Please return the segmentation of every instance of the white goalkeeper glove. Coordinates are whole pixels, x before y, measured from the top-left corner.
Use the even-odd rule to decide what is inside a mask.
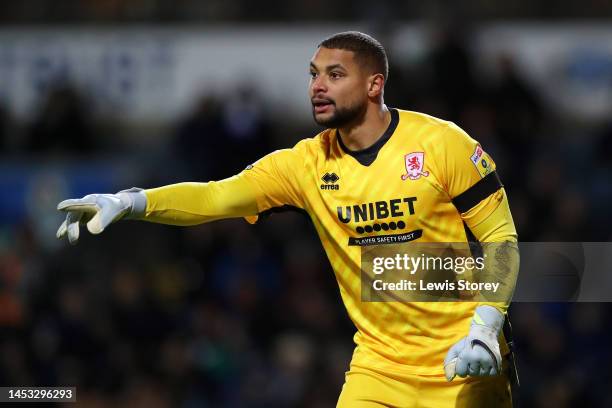
[[[143,189],[132,188],[128,190],[123,190],[116,194],[91,194],[79,199],[70,199],[62,201],[58,204],[57,209],[67,213],[66,218],[59,228],[56,234],[57,238],[63,238],[66,234],[70,243],[75,245],[79,237],[79,224],[86,224],[90,233],[95,234],[100,234],[110,224],[121,219],[138,219],[144,214],[146,207],[146,196]]]
[[[483,305],[476,308],[468,336],[463,338],[452,346],[449,350],[444,361],[444,368],[446,379],[451,382],[456,374],[461,377],[472,376],[491,376],[498,375],[501,371],[501,356],[498,339],[504,320],[504,315],[492,306]]]

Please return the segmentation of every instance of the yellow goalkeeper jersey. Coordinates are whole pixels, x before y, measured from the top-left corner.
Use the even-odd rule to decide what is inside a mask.
[[[288,206],[305,210],[312,220],[334,271],[344,305],[357,329],[354,340],[357,345],[351,364],[395,373],[438,375],[443,373],[442,363],[448,348],[467,333],[476,304],[443,302],[364,302],[361,296],[361,252],[363,247],[393,240],[424,242],[467,242],[469,232],[494,214],[500,205],[507,206],[507,200],[496,173],[495,164],[479,144],[453,123],[415,112],[390,109],[391,121],[387,130],[373,146],[358,152],[348,151],[335,129],[325,130],[313,138],[302,140],[292,148],[275,151],[249,166],[239,174],[223,181],[203,183],[184,183],[147,190],[146,220],[177,225],[190,225],[222,218],[242,216],[253,222],[265,212]],[[503,223],[511,226],[510,239],[517,239],[511,217]]]

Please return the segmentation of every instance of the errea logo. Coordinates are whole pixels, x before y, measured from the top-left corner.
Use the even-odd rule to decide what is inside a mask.
[[[339,176],[334,173],[328,173],[326,172],[321,178],[321,180],[325,183],[320,186],[321,190],[339,190],[340,186],[336,184],[339,179]]]

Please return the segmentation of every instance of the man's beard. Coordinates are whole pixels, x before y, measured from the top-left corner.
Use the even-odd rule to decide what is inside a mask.
[[[315,122],[319,125],[329,128],[342,128],[352,123],[358,122],[360,118],[364,116],[367,109],[367,103],[357,103],[349,107],[339,108],[334,104],[335,110],[334,114],[330,117],[326,119],[317,119],[316,112],[315,114],[314,105],[312,111]]]

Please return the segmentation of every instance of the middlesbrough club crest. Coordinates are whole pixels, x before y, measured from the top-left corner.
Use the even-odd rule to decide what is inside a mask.
[[[406,173],[401,176],[402,180],[410,179],[415,180],[419,179],[421,176],[426,177],[429,175],[429,171],[423,171],[424,165],[424,152],[413,152],[405,155],[405,161]]]

